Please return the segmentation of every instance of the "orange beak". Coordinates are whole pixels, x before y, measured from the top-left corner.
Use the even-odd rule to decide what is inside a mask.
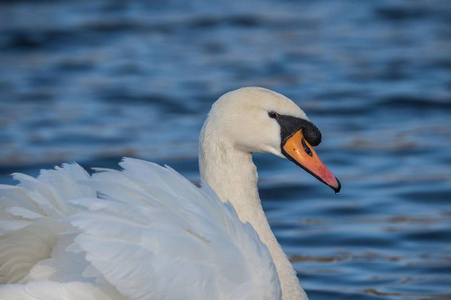
[[[286,140],[282,147],[283,154],[290,160],[294,162],[318,179],[333,189],[338,194],[342,186],[338,180],[319,158],[313,148],[304,137],[301,129]]]

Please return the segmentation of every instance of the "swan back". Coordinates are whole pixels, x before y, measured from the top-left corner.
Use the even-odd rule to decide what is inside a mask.
[[[124,159],[121,163],[122,171],[100,169],[90,178],[73,178],[72,183],[91,193],[80,195],[64,195],[63,202],[72,206],[73,211],[65,211],[66,217],[55,217],[64,228],[51,234],[56,242],[46,259],[35,262],[34,269],[44,264],[52,270],[47,278],[41,273],[40,286],[47,287],[49,295],[56,279],[51,274],[68,272],[72,269],[59,266],[56,262],[63,263],[60,258],[66,255],[75,259],[83,268],[77,278],[60,277],[68,280],[57,286],[62,292],[71,295],[75,282],[85,287],[86,295],[92,296],[94,292],[104,295],[114,295],[115,299],[202,299],[281,299],[281,293],[277,273],[267,247],[261,242],[252,226],[241,223],[231,204],[223,204],[206,184],[200,189],[171,169],[137,159]],[[36,288],[35,282],[16,281],[23,284],[0,287],[0,298],[13,292],[24,295]],[[54,181],[63,175],[72,179],[71,166],[65,166],[47,180]],[[41,188],[43,178],[39,178],[25,188],[20,187],[31,194],[35,187]],[[23,200],[7,197],[10,208],[22,206]],[[21,229],[11,228],[6,230],[9,235],[34,224],[34,219],[29,219]],[[45,233],[35,232],[35,239],[45,239]],[[36,289],[36,297],[41,297],[46,288]],[[65,185],[55,187],[57,195],[65,192],[57,189]],[[2,251],[0,259],[6,259]],[[96,190],[100,197],[93,196]],[[47,218],[43,213],[42,218]]]

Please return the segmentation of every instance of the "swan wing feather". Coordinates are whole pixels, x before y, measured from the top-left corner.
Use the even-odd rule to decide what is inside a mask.
[[[85,210],[70,217],[69,222],[81,231],[73,242],[86,253],[86,258],[113,286],[130,299],[276,299],[280,298],[280,289],[276,271],[267,248],[260,240],[250,224],[242,224],[230,203],[222,203],[212,190],[206,186],[199,188],[171,169],[141,160],[126,158],[121,163],[123,171],[105,170],[95,174],[88,185],[101,193],[101,199],[78,198],[70,201],[73,205]]]
[[[0,287],[0,299],[3,300],[124,300],[126,299],[107,288],[101,288],[89,283],[75,281],[64,283],[46,280],[40,280],[31,282],[25,285],[23,284],[11,284]]]
[[[98,169],[92,177],[82,168],[75,164],[66,164],[53,170],[43,171],[37,179],[20,173],[13,176],[20,181],[19,186],[0,186],[0,283],[16,283],[0,285],[0,299],[20,300],[27,299],[209,299],[281,299],[281,292],[277,273],[267,247],[263,244],[250,224],[242,224],[231,203],[223,203],[205,183],[200,189],[171,168],[136,159],[126,158],[120,164],[123,170]]]

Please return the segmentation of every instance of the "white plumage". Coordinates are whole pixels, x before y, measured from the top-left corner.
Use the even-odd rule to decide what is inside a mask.
[[[248,224],[241,223],[230,203],[223,204],[208,187],[198,188],[173,170],[140,160],[126,158],[120,164],[124,171],[102,170],[91,178],[78,164],[67,164],[55,170],[45,171],[36,179],[20,174],[14,176],[20,183],[17,187],[1,186],[2,206],[2,229],[4,233],[0,241],[1,283],[21,283],[0,286],[0,299],[206,299],[280,299],[280,290],[276,270],[266,246],[261,243],[254,229]],[[102,194],[96,198],[96,191]]]
[[[37,179],[21,174],[13,174],[20,183],[16,186],[0,185],[0,300],[127,299],[139,300],[150,299],[307,299],[292,267],[270,228],[258,197],[256,168],[252,161],[252,152],[271,153],[294,161],[337,191],[341,188],[339,182],[321,162],[309,143],[309,138],[318,144],[321,137],[319,131],[300,108],[284,96],[262,88],[243,88],[223,95],[213,106],[201,132],[199,147],[200,172],[204,181],[200,189],[172,169],[141,160],[126,158],[120,163],[122,170],[96,169],[96,173],[91,176],[77,164],[65,164],[52,170],[43,170]]]

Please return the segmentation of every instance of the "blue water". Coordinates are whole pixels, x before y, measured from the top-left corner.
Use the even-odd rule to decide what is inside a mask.
[[[116,167],[122,156],[138,157],[170,165],[193,181],[199,181],[197,165],[197,136],[210,105],[223,93],[242,86],[259,85],[282,92],[299,104],[323,133],[323,141],[316,151],[342,182],[343,190],[339,196],[288,161],[266,155],[257,155],[255,159],[260,175],[261,199],[275,233],[293,263],[302,284],[312,299],[451,299],[451,3],[447,0],[417,1],[241,1],[235,0],[216,3],[205,1],[39,1],[0,1],[0,183],[14,183],[8,174],[18,171],[37,176],[40,168],[48,168],[66,161],[76,161],[86,167]]]

